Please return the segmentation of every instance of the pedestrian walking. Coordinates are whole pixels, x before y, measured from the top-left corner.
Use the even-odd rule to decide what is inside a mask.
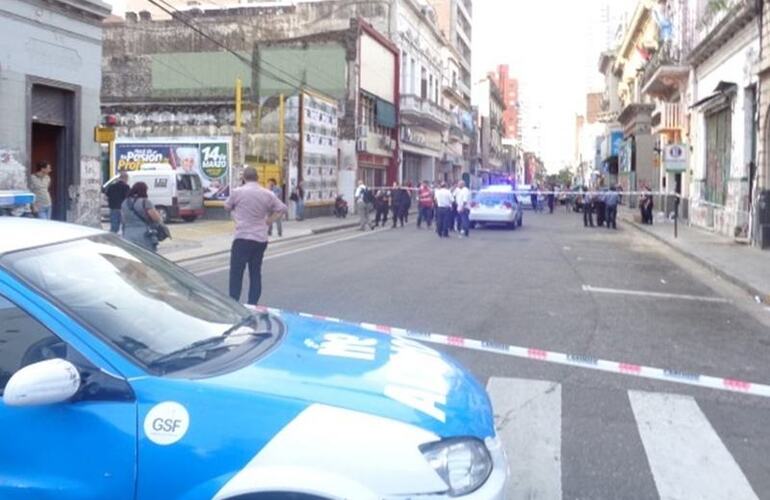
[[[390,202],[388,192],[383,190],[378,190],[375,196],[374,208],[375,210],[375,227],[379,227],[381,224],[384,228],[387,223],[390,206]]]
[[[429,186],[427,181],[423,181],[418,192],[418,210],[417,229],[421,227],[422,222],[425,222],[428,228],[430,228],[432,224],[434,207],[433,198],[433,191]]]
[[[301,182],[298,182],[292,191],[289,199],[295,203],[295,218],[298,222],[304,219],[304,197],[305,193]]]
[[[401,227],[404,227],[406,216],[406,211],[408,210],[409,198],[408,200],[409,195],[407,191],[396,182],[394,182],[391,192],[391,202],[393,221],[392,228],[396,228],[399,223]]]
[[[268,180],[268,189],[280,200],[282,200],[283,191],[277,184],[275,179],[272,178]],[[278,237],[282,237],[282,221],[283,217],[278,217],[280,218],[275,219],[275,222],[270,224],[268,228],[268,236],[272,236],[273,228],[274,224],[277,228],[277,233]]]
[[[605,196],[606,216],[605,216],[607,228],[617,229],[616,224],[617,211],[617,207],[619,203],[619,197],[616,186],[611,186],[610,190]]]
[[[148,230],[155,224],[162,224],[162,218],[148,198],[148,187],[146,183],[140,181],[135,183],[130,189],[121,206],[121,217],[123,229],[123,238],[133,243],[152,251],[157,251],[158,242]]]
[[[439,189],[436,190],[435,194],[437,210],[437,232],[439,237],[449,237],[449,226],[450,222],[453,197],[445,182],[441,182]]]
[[[109,184],[103,191],[106,195],[110,212],[110,231],[118,234],[121,228],[122,216],[122,204],[128,196],[130,189],[128,182],[128,174],[125,172],[121,172],[116,181]]]
[[[458,218],[457,203],[455,199],[455,195],[457,188],[457,183],[455,182],[451,187],[450,191],[452,198],[452,202],[451,206],[450,215],[449,229],[451,232],[455,232],[457,228],[458,224]]]
[[[553,214],[555,204],[555,200],[554,185],[549,188],[548,194],[546,195],[546,199],[550,214]]]
[[[458,219],[458,230],[460,237],[469,237],[470,222],[469,218],[470,212],[470,190],[465,185],[464,181],[459,181],[458,186],[455,192],[455,201],[457,205]]]
[[[584,186],[583,188],[583,217],[584,227],[594,227],[593,216],[593,201],[592,196]]]
[[[233,299],[240,301],[244,271],[248,266],[249,278],[248,304],[257,305],[262,291],[261,271],[264,254],[268,246],[267,231],[269,226],[287,213],[287,207],[272,191],[264,188],[258,182],[258,175],[255,167],[246,167],[243,171],[243,185],[233,190],[223,206],[231,215],[235,222],[235,232],[230,257],[229,294]]]
[[[359,180],[354,195],[354,199],[357,212],[359,216],[359,231],[365,231],[368,225],[373,231],[374,226],[370,221],[370,213],[374,207],[374,197],[371,191],[368,189],[363,180]]]
[[[51,177],[52,167],[50,162],[42,161],[36,164],[34,173],[30,179],[30,190],[35,196],[35,201],[32,207],[35,216],[40,219],[51,219],[51,213],[52,200],[50,192]]]
[[[604,188],[597,188],[598,191],[593,198],[594,204],[594,213],[596,214],[596,218],[597,226],[601,227],[605,225],[606,211],[605,197],[605,193],[601,190]]]
[[[408,223],[410,209],[411,209],[413,189],[413,185],[410,181],[404,188],[405,194],[403,217],[405,223]]]
[[[533,212],[537,212],[538,210],[538,195],[537,188],[534,186],[531,187],[530,199],[533,211]]]

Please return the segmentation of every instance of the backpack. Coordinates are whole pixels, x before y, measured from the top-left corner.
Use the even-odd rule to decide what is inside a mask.
[[[364,203],[371,204],[375,203],[375,199],[374,195],[371,190],[367,189],[365,189],[363,193],[362,199]]]

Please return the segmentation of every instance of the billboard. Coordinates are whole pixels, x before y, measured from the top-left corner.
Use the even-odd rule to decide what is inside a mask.
[[[189,173],[196,173],[200,176],[204,191],[204,198],[208,201],[223,201],[229,194],[230,177],[232,158],[231,141],[229,137],[210,138],[136,139],[117,139],[114,146],[111,174],[121,171],[139,170],[146,163],[166,163],[176,170]]]
[[[307,204],[328,204],[333,203],[338,193],[338,109],[336,101],[316,94],[305,92],[302,97],[301,144],[301,177],[305,194],[305,200]]]

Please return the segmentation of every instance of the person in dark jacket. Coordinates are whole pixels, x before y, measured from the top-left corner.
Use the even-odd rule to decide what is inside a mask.
[[[110,213],[110,231],[114,233],[119,233],[122,221],[122,214],[121,210],[123,202],[127,197],[130,190],[128,183],[128,174],[125,172],[120,172],[118,179],[114,182],[109,184],[103,191],[107,196]]]
[[[389,208],[390,208],[390,200],[386,191],[380,190],[376,192],[374,205],[376,213],[375,220],[375,227],[379,227],[381,222],[383,227],[387,224]]]
[[[404,227],[405,217],[404,213],[408,204],[408,193],[396,182],[394,182],[391,192],[391,206],[393,218],[393,223],[392,228],[395,228],[400,221],[400,226]]]

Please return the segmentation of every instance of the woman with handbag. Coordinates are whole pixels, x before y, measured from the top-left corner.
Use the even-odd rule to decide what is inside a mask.
[[[155,209],[147,194],[148,186],[143,182],[136,182],[131,188],[121,207],[123,230],[123,237],[129,241],[152,251],[157,251],[158,241],[158,227],[162,225],[162,220],[160,215]]]

